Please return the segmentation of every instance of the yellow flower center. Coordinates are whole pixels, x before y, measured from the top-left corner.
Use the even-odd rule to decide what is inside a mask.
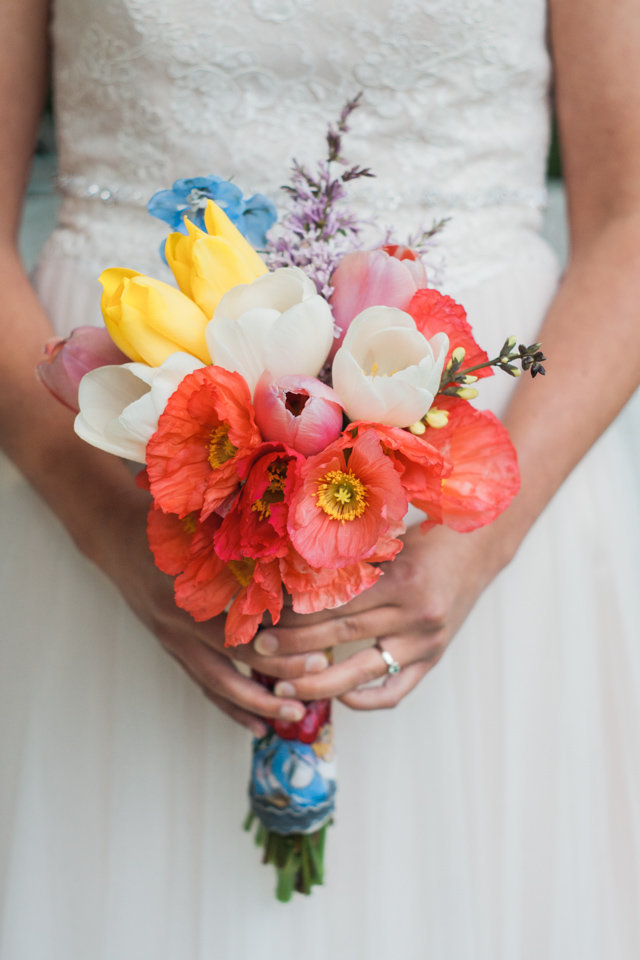
[[[284,501],[284,493],[287,470],[287,461],[282,460],[278,460],[270,465],[267,472],[270,478],[269,484],[262,497],[252,504],[251,510],[258,513],[261,521],[269,518],[271,504]]]
[[[242,560],[236,561],[229,561],[227,565],[231,573],[242,587],[248,586],[252,579],[256,564],[255,560],[248,558],[243,558]]]
[[[367,491],[365,485],[350,471],[346,472],[335,470],[328,473],[323,477],[316,481],[318,486],[316,504],[328,515],[332,518],[342,522],[355,520],[362,516],[367,506]]]
[[[209,452],[208,457],[208,461],[214,470],[218,468],[232,458],[236,453],[238,448],[233,445],[228,437],[229,426],[226,424],[221,424],[211,432],[208,447]]]
[[[373,377],[382,376],[386,377],[390,377],[394,375],[398,372],[398,368],[393,369],[391,372],[380,372],[379,365],[378,361],[374,361],[372,365],[371,370],[369,376]]]
[[[197,527],[197,522],[196,513],[190,513],[182,519],[182,524],[183,528],[186,533],[192,535],[196,533]]]
[[[270,505],[263,497],[254,502],[251,507],[251,511],[259,514],[260,521],[270,518]]]

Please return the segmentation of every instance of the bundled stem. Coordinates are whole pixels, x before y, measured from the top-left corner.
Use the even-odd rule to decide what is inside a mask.
[[[324,875],[324,854],[326,831],[331,821],[314,833],[308,834],[281,835],[269,830],[258,820],[254,837],[256,845],[263,850],[262,863],[274,865],[277,874],[276,897],[280,902],[288,902],[296,891],[309,896],[313,887],[323,883]],[[250,832],[257,818],[253,813],[249,813],[244,824],[244,829]]]
[[[283,902],[289,901],[295,891],[309,896],[313,887],[323,883],[326,829],[332,821],[336,789],[330,700],[318,700],[305,703],[305,713],[299,721],[269,720],[270,729],[264,737],[254,740],[250,792],[251,810],[244,823],[245,830],[250,831],[255,824],[255,842],[263,851],[263,863],[273,865],[277,875],[276,898]],[[268,689],[273,689],[276,679],[253,671],[253,676]]]

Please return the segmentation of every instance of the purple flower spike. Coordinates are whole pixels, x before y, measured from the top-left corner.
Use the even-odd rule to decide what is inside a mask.
[[[355,179],[373,176],[368,168],[348,167],[340,174],[334,176],[332,164],[348,165],[342,155],[342,135],[348,131],[347,120],[360,101],[360,94],[346,105],[341,114],[336,128],[330,126],[327,136],[327,159],[317,165],[315,175],[297,162],[293,161],[291,183],[283,188],[289,196],[288,209],[279,225],[272,229],[267,247],[269,268],[296,266],[302,269],[314,282],[319,293],[328,300],[333,290],[329,280],[335,268],[345,255],[360,246],[360,231],[369,221],[360,220],[347,206],[342,204],[347,194],[346,184]]]

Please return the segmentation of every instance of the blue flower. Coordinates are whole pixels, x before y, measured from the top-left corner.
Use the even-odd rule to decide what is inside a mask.
[[[205,230],[204,213],[208,199],[213,199],[251,244],[258,249],[264,247],[266,240],[266,233],[278,217],[274,206],[263,194],[257,194],[245,199],[240,188],[231,182],[215,175],[176,180],[171,190],[163,190],[156,193],[148,203],[148,212],[166,222],[173,231],[187,233],[184,223],[185,214],[200,229]]]

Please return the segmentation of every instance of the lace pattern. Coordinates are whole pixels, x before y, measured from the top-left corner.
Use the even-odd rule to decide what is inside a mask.
[[[545,7],[543,0],[457,0],[352,0],[235,0],[233,8],[219,0],[55,0],[53,28],[57,53],[54,71],[59,134],[64,226],[48,249],[103,261],[123,254],[122,233],[148,244],[157,231],[126,209],[104,215],[101,204],[87,204],[87,197],[99,196],[110,206],[138,204],[179,176],[213,172],[236,179],[247,192],[264,191],[276,201],[292,154],[302,161],[322,156],[325,126],[355,92],[362,89],[364,106],[354,117],[349,142],[349,159],[374,168],[378,181],[353,185],[362,205],[381,222],[408,231],[430,224],[435,216],[454,211],[458,226],[442,236],[451,270],[473,271],[474,243],[460,240],[481,225],[493,256],[513,245],[513,236],[503,237],[506,227],[528,231],[538,224],[535,209],[543,200],[549,63],[544,43]]]

